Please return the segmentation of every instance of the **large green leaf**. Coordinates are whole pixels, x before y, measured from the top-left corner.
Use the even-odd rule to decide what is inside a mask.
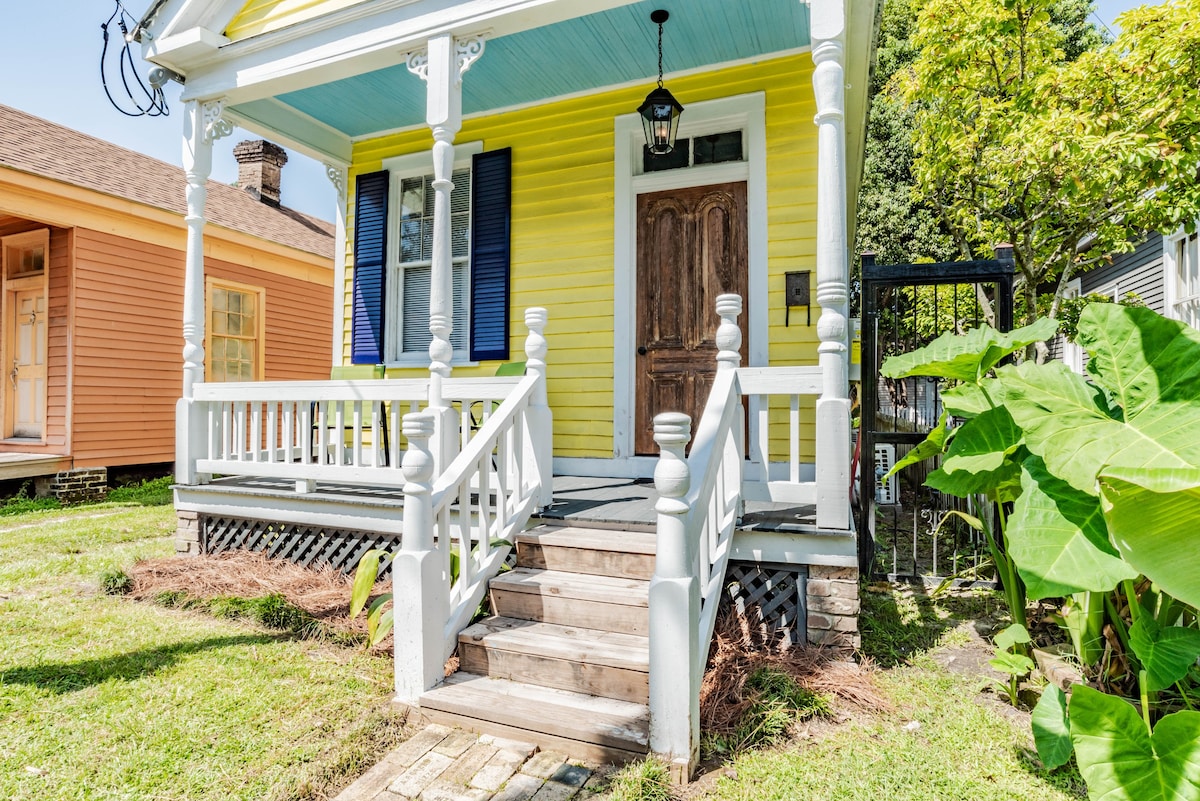
[[[926,484],[941,491],[961,497],[979,493],[994,493],[1000,486],[1016,480],[1019,475],[1019,464],[1012,455],[1021,443],[1022,433],[1004,407],[997,407],[965,422],[957,431],[940,468],[929,475]]]
[[[1109,540],[1107,527],[1098,498],[1078,490],[1049,473],[1040,457],[1030,456],[1022,465],[1021,490],[1007,523],[1006,536],[1009,552],[1026,586],[1028,597],[1033,600],[1062,596],[1085,590],[1100,591],[1112,590],[1121,580],[1137,578],[1137,573],[1120,556]]]
[[[1047,684],[1031,715],[1031,726],[1038,754],[1046,770],[1052,770],[1066,763],[1070,758],[1073,748],[1067,716],[1067,700],[1065,694],[1055,684]]]
[[[1122,421],[1120,409],[1110,409],[1102,390],[1059,363],[1040,365],[1026,363],[1019,366],[1001,368],[998,373],[1006,388],[1005,403],[1017,425],[1023,429],[1028,449],[1043,458],[1049,471],[1081,491],[1096,494],[1096,475],[1107,465],[1114,464],[1161,469],[1186,469],[1200,465],[1200,437],[1188,435],[1200,430],[1200,403],[1159,403],[1149,407],[1132,419]]]
[[[1081,685],[1073,689],[1069,706],[1070,730],[1080,771],[1088,786],[1089,798],[1093,801],[1200,801],[1200,713],[1191,711],[1176,712],[1161,719],[1151,735],[1133,707],[1121,699]]]
[[[1031,642],[1031,637],[1026,627],[1018,623],[1014,623],[1002,630],[995,636],[994,641],[996,648],[1005,651],[1011,649],[1014,645],[1021,644],[1027,644]]]
[[[948,436],[947,425],[948,415],[944,410],[939,418],[937,425],[931,430],[923,441],[911,449],[904,457],[897,461],[884,477],[885,480],[910,465],[915,464],[942,453]]]
[[[1032,343],[1049,339],[1057,329],[1057,322],[1043,318],[1032,324],[1005,334],[986,326],[967,330],[962,336],[949,331],[926,346],[912,352],[891,357],[884,362],[881,371],[886,377],[897,378],[915,375],[944,377],[974,383],[1008,355]]]
[[[964,383],[944,389],[940,396],[945,410],[951,414],[964,418],[973,418],[992,408],[1003,405],[1004,401],[1004,385],[992,377],[976,383]]]
[[[1126,418],[1135,417],[1151,404],[1163,402],[1200,402],[1200,333],[1180,322],[1167,319],[1146,308],[1121,306],[1116,304],[1089,304],[1079,318],[1077,342],[1090,352],[1088,370],[1096,383],[1108,390],[1124,410]]]
[[[1118,471],[1125,479],[1106,473],[1100,479],[1102,505],[1112,540],[1123,557],[1135,568],[1156,583],[1166,593],[1194,607],[1200,606],[1200,486],[1168,492],[1155,492],[1125,478],[1152,480],[1153,470],[1126,469]]]
[[[1148,615],[1142,614],[1129,630],[1131,646],[1146,671],[1148,679],[1146,688],[1150,693],[1165,689],[1184,677],[1200,655],[1200,630],[1176,626],[1160,627],[1156,621]]]
[[[386,552],[379,549],[371,549],[361,558],[357,567],[353,584],[349,616],[355,618],[365,605],[376,580],[380,561]]]

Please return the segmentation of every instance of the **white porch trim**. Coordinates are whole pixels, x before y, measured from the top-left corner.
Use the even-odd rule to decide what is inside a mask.
[[[743,131],[746,160],[641,175],[640,145],[644,136],[639,116],[635,113],[615,117],[614,202],[614,432],[613,440],[614,470],[624,470],[626,475],[649,476],[657,459],[649,458],[649,470],[634,455],[636,299],[636,198],[641,193],[744,180],[747,184],[748,299],[749,365],[758,366],[768,364],[767,279],[767,215],[765,93],[758,92],[690,104],[680,119],[679,137],[692,137],[738,129]]]

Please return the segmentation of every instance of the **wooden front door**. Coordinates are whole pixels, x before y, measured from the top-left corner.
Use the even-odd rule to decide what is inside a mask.
[[[10,344],[7,354],[9,361],[5,366],[5,436],[13,438],[43,438],[46,389],[46,361],[47,351],[46,298],[43,288],[10,291],[8,335]]]
[[[727,292],[747,297],[747,190],[745,181],[638,195],[637,209],[637,324],[635,453],[655,456],[659,451],[653,439],[653,417],[666,411],[680,411],[691,415],[694,433],[711,387],[716,369],[715,331],[720,321],[715,312],[716,297]],[[746,311],[738,320],[743,330],[742,359],[745,364],[748,341]]]

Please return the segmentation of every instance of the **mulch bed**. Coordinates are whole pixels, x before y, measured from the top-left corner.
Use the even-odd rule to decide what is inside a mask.
[[[128,595],[137,600],[152,601],[163,593],[186,593],[190,598],[209,599],[223,596],[253,598],[274,594],[282,595],[288,602],[306,612],[330,630],[366,635],[365,614],[353,620],[348,617],[352,585],[351,578],[332,568],[307,568],[283,559],[271,559],[260,553],[241,550],[213,555],[163,558],[139,561],[128,572],[133,584]],[[376,648],[390,648],[390,637]],[[379,587],[380,594],[387,589],[386,584]]]

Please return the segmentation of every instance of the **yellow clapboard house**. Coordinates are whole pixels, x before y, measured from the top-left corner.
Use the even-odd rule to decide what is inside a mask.
[[[655,0],[371,0],[169,0],[154,4],[137,29],[147,58],[184,78],[184,147],[198,162],[231,122],[323,160],[339,193],[334,343],[346,380],[234,391],[210,386],[199,361],[186,365],[178,426],[188,446],[179,459],[181,548],[211,550],[273,527],[364,545],[294,558],[353,561],[365,546],[405,543],[391,574],[412,583],[412,612],[397,638],[397,696],[480,728],[478,685],[434,675],[468,622],[463,611],[488,591],[499,606],[506,591],[544,596],[544,576],[506,590],[494,575],[509,549],[490,542],[516,536],[519,571],[561,546],[586,553],[657,554],[642,581],[695,583],[661,599],[641,585],[629,589],[645,616],[607,624],[648,642],[641,676],[576,687],[568,666],[548,686],[631,704],[627,739],[564,729],[546,732],[528,718],[490,722],[619,757],[651,749],[689,766],[696,748],[688,712],[665,730],[654,723],[673,702],[656,661],[681,650],[687,675],[697,674],[727,573],[740,586],[786,583],[792,600],[753,599],[776,609],[795,639],[855,642],[857,542],[849,517],[849,242],[861,165],[877,0]],[[451,547],[470,565],[446,599],[428,584]],[[615,598],[600,591],[561,614],[594,616],[599,632]],[[678,649],[655,634],[670,619],[697,633],[697,643]],[[804,588],[822,591],[847,594],[835,609]],[[504,680],[530,678],[517,667]]]

